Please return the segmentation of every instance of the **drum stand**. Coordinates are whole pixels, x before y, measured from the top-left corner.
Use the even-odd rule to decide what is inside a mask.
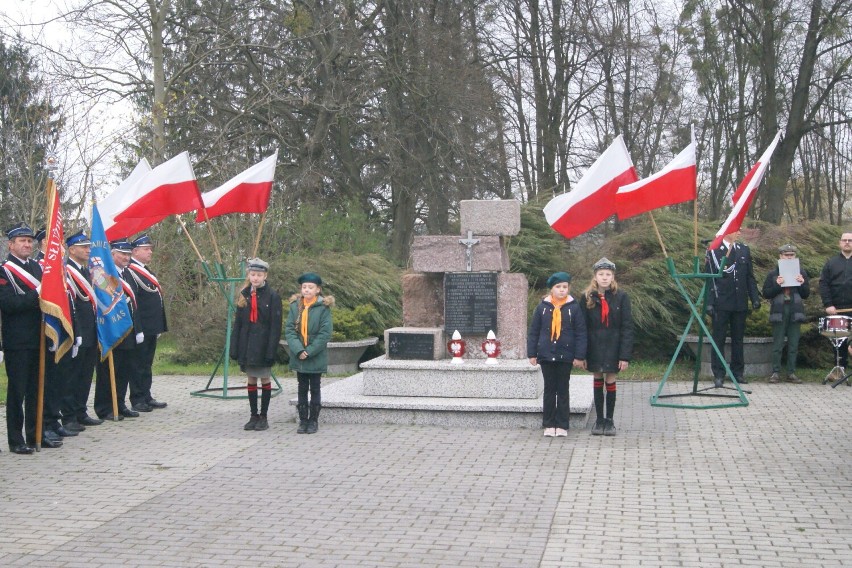
[[[848,381],[850,375],[846,375],[845,368],[840,365],[840,350],[844,342],[847,338],[846,336],[840,337],[837,336],[836,332],[833,332],[831,337],[828,338],[834,346],[835,352],[835,365],[823,380],[822,384],[824,385],[833,380],[832,389],[845,381],[848,386],[852,387],[852,383]]]

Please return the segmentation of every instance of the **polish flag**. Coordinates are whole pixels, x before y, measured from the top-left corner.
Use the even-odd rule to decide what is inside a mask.
[[[739,230],[752,202],[758,186],[761,182],[769,165],[770,158],[780,139],[781,135],[780,130],[759,160],[750,170],[740,184],[735,193],[737,197],[731,212],[716,234],[715,238],[708,248],[712,249],[719,247],[724,236]]]
[[[134,186],[140,183],[143,179],[152,169],[144,157],[134,169],[128,178],[123,181],[112,193],[98,203],[99,210],[106,236],[110,240],[125,238],[140,232],[164,219],[166,215],[156,216],[150,219],[123,219],[119,222],[115,217],[127,208],[132,202],[134,194]]]
[[[168,216],[193,211],[203,206],[197,182],[189,158],[188,152],[184,152],[149,171],[139,182],[130,187],[125,201],[126,207],[115,215],[114,220],[121,221],[132,219],[144,219],[148,227]]]
[[[209,219],[228,213],[264,213],[268,208],[278,155],[276,150],[274,154],[239,174],[218,188],[202,194],[203,206]],[[203,208],[197,212],[196,222],[206,221]]]
[[[631,184],[620,187],[616,195],[616,209],[618,218],[622,220],[662,207],[676,204],[696,199],[697,191],[697,173],[694,138],[687,147],[683,150],[664,168],[656,174]]]
[[[619,187],[636,181],[638,177],[621,135],[619,135],[610,146],[593,164],[573,189],[554,198],[544,207],[545,217],[553,229],[569,239],[576,237],[602,222],[615,213],[615,194]]]

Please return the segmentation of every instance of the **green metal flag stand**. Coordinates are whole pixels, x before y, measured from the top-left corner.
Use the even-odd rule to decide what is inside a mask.
[[[748,401],[743,390],[731,371],[725,359],[724,354],[716,344],[704,321],[706,311],[707,299],[706,295],[708,282],[712,279],[721,277],[727,258],[723,259],[718,273],[704,273],[700,271],[701,258],[696,255],[693,259],[693,271],[689,273],[677,273],[673,260],[667,256],[666,261],[671,277],[690,308],[690,317],[682,334],[678,345],[655,393],[650,399],[650,404],[654,406],[676,408],[709,409],[748,406]],[[676,360],[692,327],[693,322],[697,322],[699,329],[692,392],[669,394],[661,394],[674,366]],[[723,364],[727,376],[731,381],[734,387],[709,387],[699,389],[699,378],[701,363],[702,344],[705,337]],[[670,399],[684,397],[699,397],[732,398],[737,400],[733,402],[710,404],[698,404],[667,402],[662,402],[661,399]],[[684,285],[684,280],[699,279],[703,281],[701,290],[695,302]],[[719,390],[735,390],[738,394],[728,394]],[[698,303],[702,308],[699,314]]]
[[[215,262],[213,269],[207,261],[202,261],[202,266],[210,282],[216,284],[226,299],[228,312],[227,313],[225,342],[222,352],[205,388],[189,393],[194,396],[222,399],[248,399],[247,394],[237,395],[228,393],[231,391],[246,391],[245,385],[228,388],[228,383],[230,364],[229,350],[233,320],[236,312],[235,298],[237,285],[245,282],[245,263],[241,264],[240,271],[241,277],[228,277],[223,265]],[[221,365],[223,372],[223,387],[210,387]],[[282,386],[272,373],[272,378],[276,385],[271,394],[273,398],[282,392]]]

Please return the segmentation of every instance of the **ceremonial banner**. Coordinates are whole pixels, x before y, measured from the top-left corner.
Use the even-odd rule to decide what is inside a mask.
[[[781,134],[780,130],[758,161],[751,169],[743,180],[735,193],[738,197],[731,212],[716,234],[715,238],[708,248],[712,249],[719,247],[724,236],[739,229],[752,202],[757,188],[765,174],[772,154],[780,139]]]
[[[128,178],[123,181],[114,191],[99,203],[99,210],[107,238],[111,240],[126,238],[142,231],[164,219],[166,215],[155,216],[148,218],[132,219],[128,218],[117,221],[115,217],[125,210],[133,202],[135,194],[134,189],[152,169],[144,157],[134,169]]]
[[[622,137],[619,135],[605,152],[596,160],[583,177],[571,191],[558,196],[551,200],[544,208],[545,217],[553,229],[569,239],[577,236],[597,225],[616,213],[615,204],[615,195],[618,188],[636,181],[638,177]]]
[[[697,193],[697,174],[694,139],[688,146],[682,151],[664,168],[656,174],[633,183],[619,188],[616,194],[616,211],[619,219],[623,220],[661,207],[672,205],[696,199]]]
[[[125,206],[113,216],[116,221],[124,221],[128,219],[144,219],[147,228],[167,216],[196,210],[202,206],[202,201],[197,183],[187,152],[183,153],[156,167],[146,174],[139,182],[128,187],[128,195],[123,202]]]
[[[264,213],[268,207],[278,154],[276,153],[239,174],[221,186],[202,195],[203,204],[209,219],[228,213]],[[196,222],[205,222],[204,210],[198,210]]]
[[[70,307],[64,270],[63,255],[64,234],[60,209],[59,195],[54,181],[49,178],[47,188],[48,198],[47,217],[48,223],[45,238],[48,243],[44,261],[39,301],[44,317],[46,336],[51,339],[56,347],[54,354],[56,363],[72,347],[73,339],[72,313]]]
[[[111,249],[105,233],[97,205],[92,209],[91,253],[89,261],[89,267],[97,305],[97,331],[101,355],[101,361],[105,360],[113,348],[131,332],[133,324],[127,298],[124,293],[121,279],[112,258]]]

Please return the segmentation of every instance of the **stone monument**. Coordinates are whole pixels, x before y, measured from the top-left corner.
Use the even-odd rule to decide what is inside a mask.
[[[520,203],[515,200],[478,201],[461,201],[461,236],[415,236],[411,254],[412,271],[403,277],[403,326],[386,330],[384,336],[387,355],[362,363],[363,372],[323,388],[323,421],[333,423],[386,423],[486,427],[540,427],[543,381],[539,367],[530,365],[526,355],[528,281],[523,274],[511,273],[505,239],[520,232]],[[571,377],[571,427],[584,426],[591,403],[591,377]],[[456,330],[468,345],[461,364],[451,363],[446,344]],[[480,346],[492,330],[502,345],[497,364],[488,364]]]

